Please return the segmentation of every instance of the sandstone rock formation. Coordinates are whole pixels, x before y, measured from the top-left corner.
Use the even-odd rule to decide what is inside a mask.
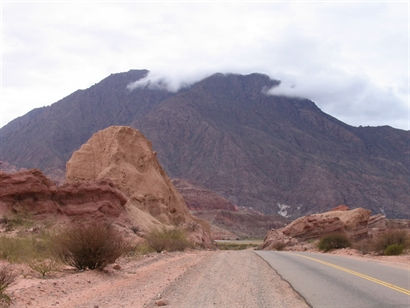
[[[360,208],[349,210],[342,208],[342,210],[335,210],[327,212],[300,217],[283,228],[269,231],[265,238],[263,246],[264,249],[274,249],[278,246],[292,246],[310,239],[317,239],[327,234],[334,233],[343,233],[351,239],[354,240],[359,240],[368,236],[369,236],[369,229],[370,211],[366,209]]]
[[[189,232],[191,239],[200,244],[206,246],[210,244],[209,234],[206,230],[206,225],[199,220],[192,217],[182,197],[172,184],[170,180],[160,165],[150,143],[139,131],[129,127],[121,126],[112,126],[94,134],[80,149],[75,152],[67,163],[66,183],[81,183],[85,181],[96,181],[109,180],[127,196],[128,200],[126,207],[129,220],[138,230],[145,232],[164,226],[177,226],[182,227]]]
[[[0,172],[0,213],[2,216],[7,215],[19,214],[32,216],[34,218],[53,218],[54,223],[59,220],[92,221],[99,219],[109,222],[116,220],[125,210],[126,197],[108,181],[103,181],[92,183],[68,184],[58,187],[38,170],[26,170],[15,173],[8,173]]]

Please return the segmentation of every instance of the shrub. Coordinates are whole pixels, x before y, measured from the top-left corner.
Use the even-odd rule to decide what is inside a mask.
[[[379,236],[375,241],[375,250],[380,253],[385,253],[385,250],[390,246],[394,244],[396,244],[403,247],[403,249],[408,247],[409,245],[409,240],[407,232],[405,231],[395,230],[397,231],[389,231],[380,235]]]
[[[1,305],[9,306],[10,305],[12,301],[10,297],[5,293],[6,289],[13,283],[16,277],[15,273],[11,270],[11,268],[7,266],[2,266],[4,267],[0,267],[0,305]]]
[[[318,246],[319,249],[324,251],[328,251],[332,249],[336,249],[345,248],[350,246],[350,242],[344,234],[332,234],[324,236],[320,240]]]
[[[46,276],[50,273],[59,269],[59,265],[57,261],[53,259],[47,259],[45,260],[33,260],[28,263],[29,267],[40,274],[42,278],[46,278]]]
[[[182,230],[176,229],[164,229],[160,230],[155,230],[150,232],[146,237],[147,242],[149,246],[153,248],[155,251],[160,252],[165,250],[168,251],[182,251],[189,247],[194,246],[187,239],[185,234]]]
[[[404,248],[404,245],[398,244],[392,244],[388,246],[387,246],[385,250],[384,251],[384,255],[392,256],[393,255],[399,255],[403,252]]]
[[[56,244],[55,248],[57,255],[63,262],[80,270],[89,269],[104,269],[106,265],[113,263],[129,249],[119,232],[114,229],[109,225],[99,224],[94,223],[89,225],[77,225],[68,228],[56,236]]]

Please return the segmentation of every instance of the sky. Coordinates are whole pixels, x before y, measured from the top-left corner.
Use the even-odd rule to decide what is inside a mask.
[[[409,98],[409,1],[295,1],[227,2],[160,1],[134,2],[126,1],[3,1],[1,3],[1,52],[0,127],[35,108],[52,104],[78,89],[88,88],[110,74],[136,69],[149,69],[151,81],[165,80],[170,91],[176,91],[181,85],[195,82],[215,72],[244,74],[256,72],[268,74],[272,79],[281,80],[281,85],[269,91],[267,95],[283,95],[308,98],[314,101],[322,110],[351,125],[374,126],[384,125],[409,130],[410,107]]]

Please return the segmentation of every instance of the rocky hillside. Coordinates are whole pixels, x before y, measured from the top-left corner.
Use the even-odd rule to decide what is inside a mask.
[[[264,214],[250,208],[240,207],[231,203],[230,201],[212,191],[180,179],[174,179],[172,182],[183,197],[189,209],[194,216],[206,221],[210,224],[212,236],[215,239],[259,238],[263,238],[268,230],[281,227],[285,225],[288,220],[278,214],[272,215]]]
[[[112,75],[88,89],[77,91],[51,106],[34,110],[0,129],[0,159],[18,167],[39,168],[56,177],[64,173],[65,163],[74,151],[95,132],[110,125],[130,125],[139,129],[151,140],[161,162],[170,177],[182,178],[216,192],[236,204],[268,213],[280,213],[284,216],[294,217],[315,212],[325,211],[340,203],[368,208],[377,213],[385,213],[388,217],[409,218],[410,190],[410,132],[388,127],[352,127],[324,113],[311,100],[265,95],[264,90],[279,83],[262,74],[240,75],[215,74],[175,93],[144,87],[131,91],[126,88],[128,84],[145,76],[147,71],[133,71]]]

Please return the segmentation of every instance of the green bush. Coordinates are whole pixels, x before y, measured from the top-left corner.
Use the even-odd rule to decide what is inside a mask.
[[[94,223],[89,225],[76,225],[68,228],[56,236],[55,245],[56,252],[61,261],[80,270],[89,269],[104,269],[108,264],[112,264],[122,255],[128,252],[129,248],[118,231],[107,225]]]
[[[393,255],[399,255],[403,252],[404,248],[404,245],[398,244],[392,244],[388,246],[387,246],[384,251],[384,255],[392,256]]]
[[[160,252],[165,250],[168,251],[182,251],[189,247],[193,247],[192,243],[188,241],[185,234],[182,230],[176,229],[163,229],[161,230],[156,230],[152,231],[146,236],[146,240],[149,246],[153,248],[155,251]]]
[[[332,234],[324,236],[320,239],[318,246],[319,249],[325,251],[325,252],[330,250],[335,249],[345,248],[350,246],[350,243],[347,237],[343,234]]]
[[[16,277],[16,275],[9,266],[2,266],[0,269],[0,306],[8,306],[10,305],[12,301],[10,297],[5,293],[6,289],[13,283]]]
[[[374,246],[375,244],[375,251],[379,252],[380,253],[385,253],[385,250],[390,246],[395,244],[403,247],[403,249],[409,247],[409,237],[406,231],[394,230],[396,231],[389,231],[378,236],[378,237],[375,241]]]

